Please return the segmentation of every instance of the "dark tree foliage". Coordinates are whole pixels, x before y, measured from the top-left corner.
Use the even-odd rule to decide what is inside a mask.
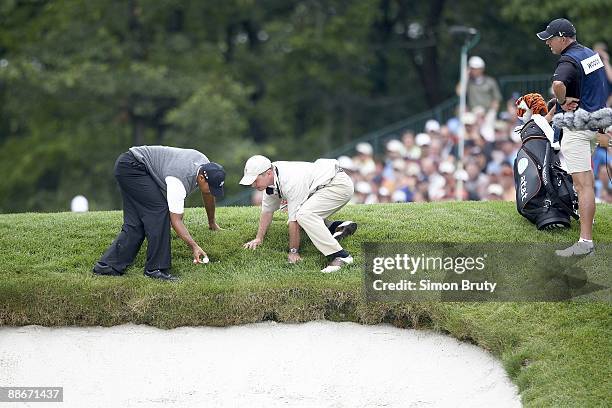
[[[89,197],[92,209],[119,208],[120,202],[112,175],[115,156],[136,144],[164,144],[198,149],[228,169],[227,193],[241,191],[237,184],[245,158],[257,152],[279,159],[309,160],[377,128],[432,107],[452,95],[458,78],[459,51],[464,39],[449,34],[450,25],[475,26],[483,37],[473,53],[484,57],[491,75],[550,72],[555,60],[534,35],[551,19],[562,15],[574,19],[581,37],[586,43],[612,37],[605,16],[610,16],[609,2],[556,0],[527,4],[519,0],[425,1],[395,0],[187,0],[3,0],[0,7],[0,212],[66,210],[71,197],[79,193]]]

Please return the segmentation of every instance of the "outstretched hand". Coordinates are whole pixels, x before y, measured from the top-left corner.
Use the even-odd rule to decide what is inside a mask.
[[[262,242],[262,240],[257,238],[254,239],[244,244],[243,247],[246,249],[250,249],[255,250]]]

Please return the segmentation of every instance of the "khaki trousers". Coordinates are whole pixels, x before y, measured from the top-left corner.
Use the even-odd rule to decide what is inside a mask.
[[[354,187],[351,178],[344,172],[339,172],[328,184],[318,190],[310,197],[306,201],[300,208],[296,217],[298,223],[308,236],[317,249],[326,256],[342,250],[340,244],[333,238],[332,234],[327,228],[325,219],[339,210],[348,203],[354,192]]]

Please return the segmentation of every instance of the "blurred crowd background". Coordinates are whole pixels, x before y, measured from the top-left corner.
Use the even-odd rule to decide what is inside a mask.
[[[121,201],[112,172],[116,157],[134,145],[157,144],[196,149],[227,168],[226,196],[220,205],[247,205],[252,202],[251,190],[237,185],[247,157],[261,153],[275,160],[314,160],[320,157],[338,157],[357,184],[356,202],[430,201],[455,199],[458,179],[467,187],[461,199],[513,199],[511,164],[518,145],[513,99],[521,93],[536,92],[546,94],[557,58],[535,35],[554,17],[567,17],[577,25],[579,41],[588,46],[612,38],[610,2],[583,0],[579,2],[501,0],[416,1],[412,0],[70,0],[0,0],[0,212],[66,211],[76,196],[75,207],[96,210],[120,209]],[[477,36],[470,53],[470,74],[464,171],[457,171],[457,90],[461,48]],[[599,201],[610,201],[610,187],[599,164],[597,171]],[[199,197],[191,196],[186,205],[200,205]]]
[[[458,138],[460,123],[456,116],[442,124],[434,119],[429,119],[422,130],[405,130],[399,138],[392,138],[386,141],[384,154],[375,156],[373,146],[367,142],[357,143],[354,154],[337,157],[340,164],[351,176],[355,184],[354,203],[415,202],[462,200],[496,200],[515,201],[515,180],[513,174],[513,166],[516,155],[521,146],[520,130],[522,123],[517,119],[515,101],[520,95],[516,94],[506,101],[501,101],[499,91],[494,91],[495,98],[481,98],[492,103],[487,108],[480,104],[470,104],[468,95],[469,109],[464,116],[465,134],[465,149],[462,169],[458,168]],[[595,178],[596,202],[612,203],[612,155],[606,154],[607,146],[597,146],[592,161]],[[458,194],[457,181],[463,181],[463,187]],[[502,108],[498,113],[497,106]]]
[[[485,75],[486,62],[480,56],[472,56],[468,62],[467,109],[463,119],[465,130],[463,166],[459,166],[458,142],[461,124],[457,115],[443,123],[432,118],[426,121],[423,129],[406,129],[397,137],[393,136],[385,140],[383,154],[375,155],[373,144],[366,142],[356,144],[353,154],[337,156],[341,167],[350,175],[355,184],[355,194],[352,202],[358,204],[418,202],[461,200],[479,201],[484,200],[515,201],[515,181],[513,173],[513,166],[517,153],[521,146],[520,130],[524,124],[517,118],[515,101],[522,95],[514,92],[508,100],[504,100],[495,79]],[[612,203],[612,155],[606,155],[607,146],[597,146],[592,161],[595,178],[595,188],[596,202]],[[612,72],[606,45],[598,42],[593,47],[600,55],[605,65],[610,91],[608,106],[612,104]],[[253,203],[258,204],[261,198],[260,193],[254,192]],[[553,97],[551,91],[543,96],[547,99]],[[458,188],[458,181],[463,184]]]

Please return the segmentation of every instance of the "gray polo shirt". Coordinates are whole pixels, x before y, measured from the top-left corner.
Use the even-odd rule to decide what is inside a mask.
[[[196,150],[162,146],[132,146],[129,150],[137,160],[145,165],[149,173],[165,194],[167,189],[166,178],[171,177],[177,178],[183,185],[188,195],[198,188],[196,180],[198,167],[210,162],[205,155]]]
[[[494,101],[501,101],[502,97],[497,82],[492,78],[487,76],[483,76],[476,79],[469,79],[467,86],[467,103],[469,108],[473,109],[478,106],[489,109]]]

